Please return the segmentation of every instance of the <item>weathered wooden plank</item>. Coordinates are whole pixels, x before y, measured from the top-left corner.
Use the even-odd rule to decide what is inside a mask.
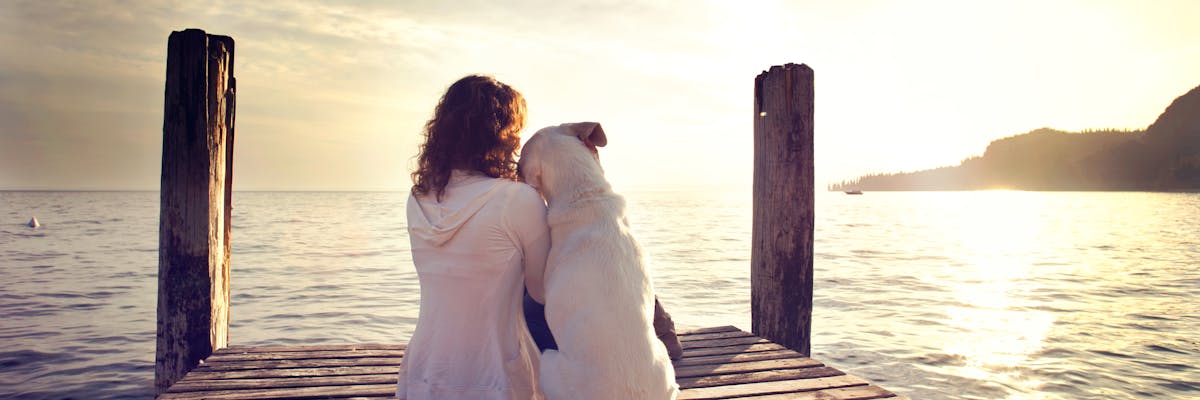
[[[732,326],[728,325],[726,326],[710,327],[689,329],[683,330],[679,330],[676,332],[677,336],[684,336],[698,334],[714,333],[734,331],[743,331],[739,328]]]
[[[755,344],[717,347],[708,348],[688,349],[684,351],[684,358],[716,355],[723,354],[749,353],[754,352],[780,350],[788,350],[779,344],[769,343],[759,343]]]
[[[288,368],[310,368],[364,366],[398,366],[403,358],[399,357],[371,357],[358,359],[336,359],[282,360],[240,361],[221,362],[201,365],[194,370],[199,371],[229,371],[271,368],[277,369]]]
[[[166,393],[158,398],[162,400],[247,400],[270,399],[314,399],[352,397],[375,397],[394,396],[396,389],[396,384],[381,384],[377,385],[325,386],[318,387],[236,390],[201,392]]]
[[[344,358],[385,357],[402,357],[405,350],[316,350],[303,352],[273,352],[235,353],[224,352],[212,355],[205,360],[206,363],[234,361],[247,361],[292,359],[296,360],[303,359]]]
[[[186,375],[185,380],[210,380],[233,379],[264,378],[309,377],[357,375],[397,374],[399,366],[353,366],[331,367],[303,368],[259,369],[236,370],[230,371],[195,370]]]
[[[691,377],[750,372],[768,370],[806,368],[823,366],[823,364],[809,358],[788,358],[786,359],[778,359],[722,364],[688,366],[675,369],[676,377]]]
[[[715,347],[722,347],[742,345],[747,345],[771,343],[771,342],[756,336],[741,337],[724,339],[701,340],[681,342],[685,350],[693,349]]]
[[[676,368],[688,366],[732,363],[775,359],[792,358],[804,358],[804,356],[792,350],[776,350],[769,351],[746,353],[740,352],[729,354],[722,354],[707,356],[694,356],[686,355],[681,359],[674,362]]]
[[[809,379],[844,375],[844,373],[836,369],[828,367],[815,367],[811,368],[770,370],[722,375],[690,377],[677,379],[677,383],[684,389],[741,384],[759,382],[764,382],[784,380]]]
[[[719,399],[748,396],[822,390],[853,386],[867,385],[868,383],[856,377],[848,375],[840,375],[831,377],[808,379],[761,382],[698,388],[682,390],[678,398],[690,400]]]
[[[806,355],[810,354],[813,278],[814,188],[814,103],[813,70],[806,65],[787,64],[782,66],[773,66],[755,79],[754,125],[753,222],[751,245],[751,331],[756,335],[780,344]]]
[[[404,350],[408,346],[405,344],[388,344],[368,343],[366,344],[348,344],[314,345],[278,346],[232,346],[219,350],[216,354],[233,353],[283,352],[331,351],[352,350]]]
[[[748,332],[738,330],[738,331],[717,332],[709,333],[696,334],[685,336],[680,336],[679,338],[681,342],[721,339],[747,337],[754,336]]]
[[[281,352],[337,351],[344,350],[406,350],[407,344],[391,344],[367,343],[365,344],[338,344],[316,345],[287,345],[265,346],[248,346],[240,345],[227,347],[216,352],[213,354],[227,354]],[[681,341],[690,341],[731,338],[750,337],[754,335],[731,326],[721,327],[696,329],[677,333]]]
[[[395,371],[389,374],[316,377],[261,378],[243,379],[208,380],[198,380],[184,379],[178,382],[169,389],[167,393],[210,391],[261,389],[314,387],[321,386],[338,386],[384,384],[396,384],[398,376]]]
[[[739,400],[855,400],[863,400],[887,398],[893,400],[901,400],[892,393],[878,386],[870,385],[868,386],[858,386],[797,393],[793,393],[777,394],[739,398]]]

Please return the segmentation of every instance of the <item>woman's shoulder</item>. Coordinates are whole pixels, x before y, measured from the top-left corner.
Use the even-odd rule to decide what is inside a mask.
[[[513,181],[507,181],[505,185],[506,200],[503,207],[502,218],[505,224],[511,229],[522,232],[535,232],[546,229],[545,220],[547,213],[547,207],[543,199],[536,189],[526,183]]]
[[[515,181],[504,179],[498,179],[504,187],[504,190],[512,201],[527,203],[539,203],[544,205],[544,202],[536,189],[529,185],[523,182]]]

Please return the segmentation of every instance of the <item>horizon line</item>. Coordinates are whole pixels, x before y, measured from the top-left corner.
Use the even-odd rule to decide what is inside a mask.
[[[234,189],[233,192],[277,192],[284,193],[288,192],[299,193],[310,192],[351,193],[355,192],[368,193],[398,193],[407,192],[412,189],[271,189],[255,188],[253,189]],[[90,188],[0,188],[0,192],[160,192],[160,189],[130,189],[126,188],[112,189]],[[706,185],[679,185],[667,187],[637,186],[620,189],[624,191],[669,191],[728,188],[746,186],[752,186],[748,184],[708,184]]]

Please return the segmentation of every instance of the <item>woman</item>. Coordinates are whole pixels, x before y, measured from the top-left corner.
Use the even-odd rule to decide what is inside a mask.
[[[421,287],[419,319],[401,365],[397,393],[400,399],[520,399],[541,398],[536,379],[539,353],[526,328],[521,306],[523,287],[535,301],[543,302],[543,272],[550,243],[543,200],[533,188],[517,181],[515,158],[525,120],[525,101],[518,91],[488,76],[466,76],[449,87],[425,127],[425,141],[420,149],[407,215],[412,252]]]

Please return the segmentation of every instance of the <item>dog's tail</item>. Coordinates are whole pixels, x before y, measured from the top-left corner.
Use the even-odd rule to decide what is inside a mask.
[[[540,361],[539,382],[541,389],[547,400],[571,399],[575,395],[579,393],[578,389],[572,387],[571,382],[575,371],[572,371],[567,359],[561,353],[556,350],[548,350],[542,353]]]

